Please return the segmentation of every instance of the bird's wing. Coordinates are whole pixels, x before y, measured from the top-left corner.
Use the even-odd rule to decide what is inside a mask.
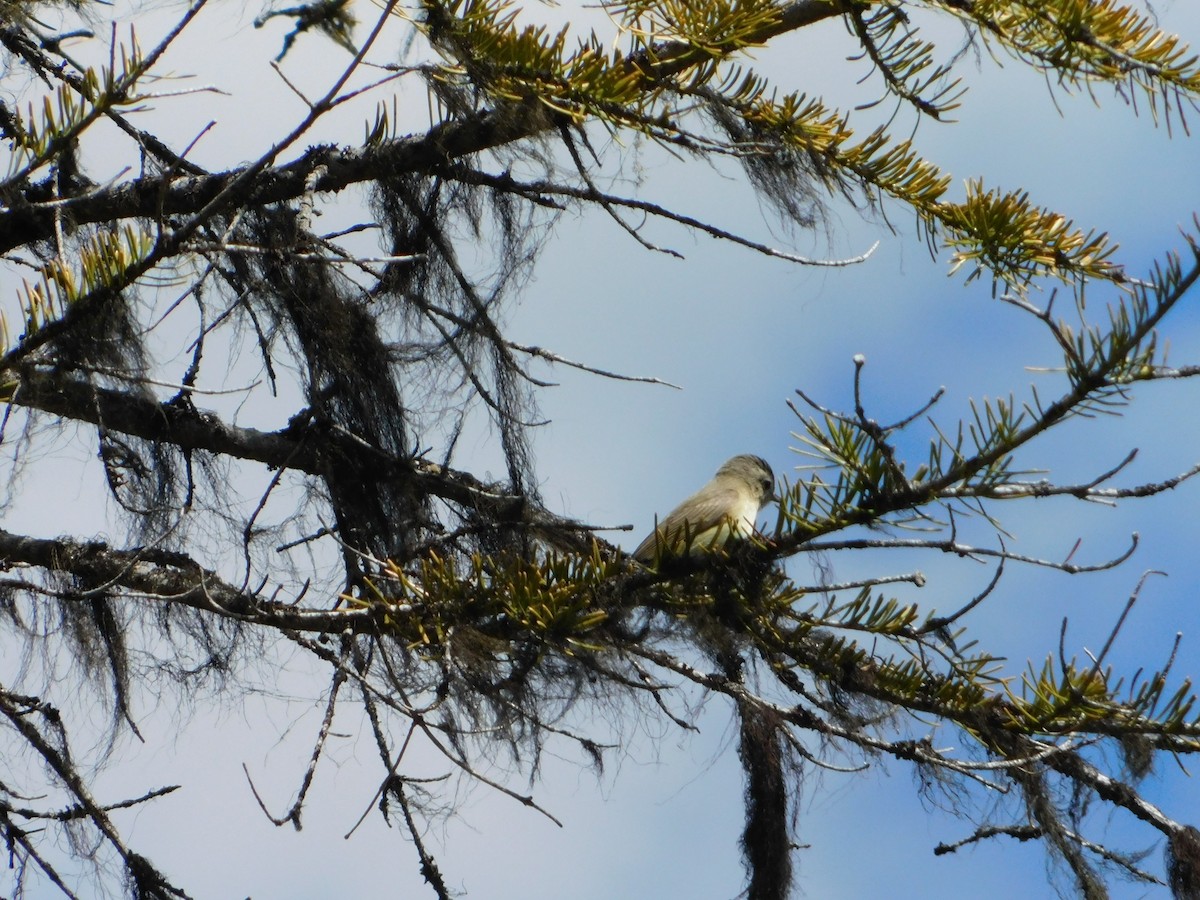
[[[742,498],[738,490],[732,487],[709,486],[683,502],[657,525],[656,529],[640,543],[633,553],[633,557],[643,562],[653,561],[657,551],[661,546],[663,552],[678,552],[686,536],[699,549],[713,544],[717,529],[731,524],[731,519],[739,518],[738,513]],[[686,518],[683,512],[686,508]]]

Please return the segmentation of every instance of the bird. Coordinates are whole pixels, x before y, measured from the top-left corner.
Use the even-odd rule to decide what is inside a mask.
[[[700,554],[723,546],[731,539],[745,538],[754,533],[758,514],[766,504],[777,499],[774,490],[774,474],[768,463],[759,456],[745,454],[732,457],[719,468],[712,480],[673,509],[637,547],[631,556],[642,564],[652,564],[663,557]]]

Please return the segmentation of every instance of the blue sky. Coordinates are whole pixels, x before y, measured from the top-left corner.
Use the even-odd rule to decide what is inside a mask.
[[[564,215],[509,323],[511,337],[602,368],[666,379],[685,389],[611,382],[559,368],[538,402],[551,423],[535,439],[542,494],[551,507],[591,522],[634,526],[613,538],[631,548],[654,521],[734,453],[753,451],[793,478],[795,420],[784,404],[797,387],[834,408],[850,403],[854,354],[866,356],[865,397],[879,420],[901,418],[945,385],[938,421],[953,423],[972,398],[1053,390],[1057,377],[1025,370],[1058,363],[1053,346],[1029,318],[991,299],[989,287],[947,275],[948,257],[931,258],[902,208],[884,206],[896,230],[835,202],[825,232],[793,236],[798,253],[845,258],[880,243],[869,261],[851,268],[803,268],[655,224],[650,237],[685,254],[684,261],[646,252],[599,212]],[[412,849],[373,813],[349,841],[342,838],[371,802],[378,775],[365,723],[346,706],[329,759],[321,766],[302,833],[269,825],[244,784],[243,762],[276,812],[286,807],[303,770],[321,710],[307,663],[295,657],[279,677],[266,666],[263,685],[282,701],[250,700],[243,709],[178,715],[171,700],[142,702],[147,745],[125,744],[126,760],[101,776],[112,795],[182,781],[185,790],[122,818],[132,844],[198,897],[425,896]],[[602,717],[583,713],[578,721],[623,744],[597,779],[570,745],[553,745],[534,793],[564,828],[485,788],[460,788],[460,812],[426,836],[451,886],[483,898],[734,897],[743,885],[737,850],[742,785],[725,701],[707,698],[694,736],[661,721],[610,728]],[[970,89],[953,124],[922,123],[917,147],[957,179],[983,176],[991,186],[1028,188],[1034,200],[1114,236],[1131,271],[1142,272],[1179,238],[1200,203],[1200,175],[1194,139],[1153,126],[1101,87],[1094,100],[1054,89],[1014,60],[961,67]],[[1136,529],[1144,544],[1130,564],[1099,577],[1015,569],[968,624],[984,645],[1008,657],[1012,673],[1056,650],[1060,620],[1069,618],[1068,654],[1098,649],[1142,571],[1162,568],[1169,576],[1151,580],[1110,658],[1120,671],[1162,664],[1177,630],[1184,634],[1178,670],[1196,673],[1200,641],[1195,544],[1197,485],[1120,510],[1055,500],[1000,508],[1015,550],[1061,557],[1081,538],[1080,558],[1100,560],[1119,552]],[[966,837],[970,828],[920,802],[906,767],[873,761],[865,774],[813,773],[804,785],[797,863],[801,896],[814,898],[917,897],[1051,897],[1040,848],[1001,842],[935,860],[933,845]],[[169,58],[170,68],[226,92],[161,99],[143,124],[185,145],[211,117],[218,124],[196,147],[197,160],[219,168],[252,158],[303,110],[268,69],[284,24],[250,30],[252,11],[217,5]],[[1122,418],[1078,422],[1031,451],[1028,461],[1066,479],[1085,479],[1141,448],[1123,483],[1169,477],[1197,462],[1196,386],[1179,382],[1144,388]],[[729,164],[682,163],[659,150],[610,147],[596,134],[610,168],[638,166],[640,195],[772,244],[791,240]],[[755,55],[784,89],[802,88],[845,110],[874,98],[878,83],[855,84],[866,66],[843,62],[852,45],[836,20]],[[948,612],[983,587],[993,573],[979,564],[914,554],[832,558],[838,580],[922,569],[929,582],[900,595]],[[2,527],[43,535],[102,528],[108,514],[102,499],[71,495],[72,521],[20,502],[7,512]],[[311,42],[283,64],[291,79],[314,93],[347,61],[343,52]],[[1200,791],[1168,763],[1149,796],[1176,818],[1193,819]],[[1166,326],[1175,364],[1200,362],[1200,317],[1186,304]],[[89,444],[32,468],[24,485],[31,499],[67,466],[88,466]],[[458,464],[500,472],[493,437],[481,426],[462,445]],[[1200,10],[1187,3],[1161,3],[1161,24],[1200,45]],[[370,105],[341,110],[313,140],[358,140]],[[1136,849],[1155,837],[1116,814],[1110,827]],[[242,424],[277,423],[282,405],[239,410]],[[138,35],[147,46],[170,17],[142,12]],[[400,109],[420,129],[425,102],[407,94]],[[416,760],[414,774],[442,775],[446,765],[431,756]],[[348,201],[328,212],[327,224],[356,216]],[[943,25],[928,32],[956,49],[956,30]],[[1114,897],[1166,896],[1119,884]],[[863,131],[890,110],[854,114]],[[928,431],[916,427],[909,448],[918,459]],[[532,15],[567,16],[572,10],[535,8]],[[805,560],[792,570],[806,581]]]

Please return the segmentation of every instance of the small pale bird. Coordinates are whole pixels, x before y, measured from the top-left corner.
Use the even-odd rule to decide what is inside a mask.
[[[632,554],[634,559],[649,565],[659,558],[686,553],[696,555],[724,545],[731,538],[744,538],[754,533],[758,514],[767,503],[775,500],[773,471],[766,461],[755,455],[738,455],[727,461],[704,487],[686,499],[657,524],[655,531],[644,539]]]

